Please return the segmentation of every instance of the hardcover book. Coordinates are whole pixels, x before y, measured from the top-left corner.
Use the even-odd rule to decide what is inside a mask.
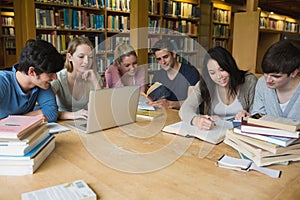
[[[255,115],[255,117],[249,117],[248,119],[248,123],[264,126],[266,126],[272,128],[280,129],[292,132],[294,132],[298,130],[300,130],[300,121],[295,120],[281,117],[266,115],[260,116],[262,115]]]
[[[300,159],[300,154],[299,149],[293,150],[280,154],[273,154],[269,152],[253,146],[240,140],[235,139],[226,137],[224,141],[224,143],[230,146],[243,154],[253,161],[257,166],[265,166],[269,165],[276,164],[288,161],[299,161]]]
[[[171,91],[166,87],[160,83],[158,82],[156,82],[148,89],[146,95],[145,93],[141,93],[144,95],[148,98],[153,101],[156,101],[160,99],[164,99],[170,96],[171,95]]]
[[[235,127],[237,128],[234,128],[234,133],[237,134],[252,138],[257,139],[263,141],[264,141],[277,145],[284,147],[288,146],[296,140],[297,140],[296,138],[280,137],[276,136],[264,135],[259,134],[249,133],[242,132],[240,128],[239,127]]]
[[[0,138],[13,139],[24,139],[27,135],[31,134],[36,127],[40,125],[43,121],[42,115],[36,116],[15,115],[11,115],[1,120],[0,121]]]
[[[44,161],[50,154],[53,150],[55,147],[55,138],[53,135],[49,135],[49,136],[27,154],[23,156],[0,156],[0,175],[10,175],[19,176],[24,175],[33,174]]]
[[[262,149],[274,154],[286,153],[287,152],[290,150],[293,150],[298,149],[300,152],[300,139],[296,140],[297,139],[291,139],[291,141],[289,145],[283,146],[277,145],[264,140],[254,138],[239,134],[230,130],[229,129],[226,133],[226,138],[239,140],[243,142],[247,143],[258,148]]]
[[[163,115],[163,112],[152,110],[137,110],[137,116],[138,118],[142,118],[146,119],[153,120],[153,119]]]
[[[250,123],[248,118],[248,121],[244,120],[242,120],[241,130],[242,132],[259,134],[266,135],[278,136],[283,137],[295,138],[299,138],[299,131],[291,132],[293,131],[288,131],[281,129],[275,128],[271,128],[266,125],[259,125]]]

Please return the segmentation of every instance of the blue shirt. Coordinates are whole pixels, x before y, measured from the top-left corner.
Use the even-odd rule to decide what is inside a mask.
[[[165,86],[171,91],[171,95],[165,99],[172,101],[179,101],[184,100],[187,98],[188,88],[190,86],[194,86],[199,80],[200,76],[198,71],[194,66],[187,64],[183,64],[183,62],[175,78],[172,80],[169,79],[167,72],[163,69],[160,70],[155,73],[152,81],[153,83],[158,82],[162,83]]]
[[[29,95],[23,92],[21,88],[16,79],[16,71],[13,67],[12,71],[0,70],[0,119],[7,117],[9,115],[20,115],[25,114],[34,110],[41,109],[43,114],[47,117],[49,122],[57,121],[58,111],[55,99],[55,96],[50,86],[47,90],[37,87],[33,87]]]

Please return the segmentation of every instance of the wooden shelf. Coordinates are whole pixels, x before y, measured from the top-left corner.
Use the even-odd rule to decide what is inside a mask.
[[[236,13],[234,17],[234,30],[233,51],[233,55],[237,62],[238,66],[242,69],[247,70],[255,74],[261,75],[262,73],[261,65],[263,57],[269,47],[273,44],[281,40],[283,35],[291,35],[300,38],[299,29],[299,25],[296,24],[296,20],[291,19],[290,17],[275,14],[269,15],[271,14],[260,10],[258,11],[240,13]],[[269,28],[270,18],[273,20],[277,20],[282,21],[283,27],[279,27],[278,30]],[[298,28],[294,32],[286,31],[286,21],[294,23]]]

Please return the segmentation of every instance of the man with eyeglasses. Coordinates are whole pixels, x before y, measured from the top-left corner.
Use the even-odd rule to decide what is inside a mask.
[[[189,64],[185,63],[181,63],[177,61],[177,55],[173,43],[169,40],[163,39],[158,41],[157,41],[152,49],[152,52],[155,56],[158,63],[161,67],[161,70],[155,72],[153,78],[152,83],[159,82],[170,90],[171,94],[164,99],[160,99],[156,101],[149,103],[154,106],[169,108],[179,109],[184,100],[187,98],[188,90],[189,86],[194,86],[198,82],[200,77],[199,72],[195,67]]]

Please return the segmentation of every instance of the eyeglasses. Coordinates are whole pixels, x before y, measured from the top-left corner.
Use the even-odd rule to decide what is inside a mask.
[[[162,59],[166,59],[169,58],[170,54],[170,53],[167,54],[161,57],[156,58],[156,59],[159,63]]]

